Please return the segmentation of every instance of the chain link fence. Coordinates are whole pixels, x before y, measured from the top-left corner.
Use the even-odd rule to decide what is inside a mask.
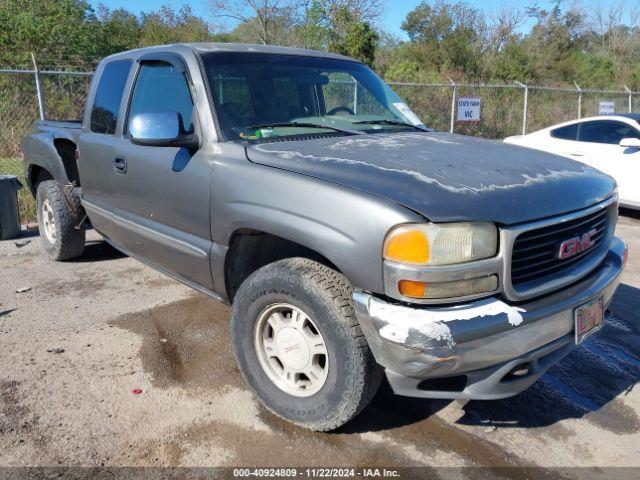
[[[36,82],[36,70],[17,70],[0,70],[0,174],[16,175],[25,187],[18,192],[18,205],[22,222],[27,223],[35,221],[36,215],[35,203],[26,185],[22,159],[21,139],[31,128],[35,120],[42,117],[58,120],[76,120],[82,117],[84,102],[91,79],[91,72],[38,71],[38,82]],[[39,104],[39,98],[43,99],[42,110]],[[42,95],[38,96],[38,87]]]
[[[42,75],[41,81],[45,103],[45,118],[60,120],[81,120],[83,113],[85,100],[87,95],[91,80],[91,75],[47,74],[49,75]]]
[[[423,120],[430,127],[436,130],[495,139],[530,132],[558,123],[582,117],[596,115],[600,112],[602,102],[609,102],[608,106],[617,112],[640,112],[640,92],[632,92],[627,89],[617,91],[580,89],[577,85],[573,88],[557,88],[516,84],[509,85],[427,84],[391,82],[391,86]],[[40,70],[34,69],[0,69],[0,174],[15,174],[24,182],[21,158],[21,138],[30,130],[34,121],[40,118],[55,120],[77,120],[81,118],[92,74],[88,71]],[[335,87],[344,90],[345,105],[366,110],[366,93],[349,82]],[[19,204],[23,221],[32,221],[35,217],[35,209],[29,192],[25,189],[20,192]],[[458,102],[466,100],[479,100],[479,109],[469,118],[460,117]]]
[[[532,132],[562,122],[600,114],[601,102],[609,103],[611,108],[617,113],[640,112],[640,92],[634,92],[627,89],[618,91],[552,87],[532,86],[521,84],[508,85],[474,84],[427,84],[389,82],[394,89],[428,125],[436,130],[483,137],[491,139],[502,139],[508,136]],[[460,120],[458,114],[458,102],[465,99],[479,99],[480,106],[478,118]]]
[[[20,140],[29,130],[36,119],[43,118],[54,120],[77,120],[81,118],[92,74],[88,72],[44,71],[38,71],[37,77],[35,70],[0,70],[0,158],[11,158],[21,156]],[[42,112],[39,103],[39,97],[43,100]],[[38,96],[38,87],[42,95]]]
[[[576,90],[540,87],[528,87],[528,91],[526,119],[526,132],[532,132],[547,127],[553,124],[578,118],[579,114],[578,108],[579,108],[578,98],[579,94]],[[522,129],[521,122],[519,122],[519,128],[518,134],[522,134]],[[524,103],[521,99],[520,110],[522,113]]]
[[[0,78],[0,158],[12,158],[20,155],[20,145],[19,140],[30,127],[35,119],[39,117],[38,100],[35,84],[32,75],[13,73],[1,73]]]
[[[391,83],[392,87],[397,93],[427,125],[439,131],[445,131],[449,130],[450,122],[450,112],[452,97],[452,89],[449,85],[427,84],[399,83]]]

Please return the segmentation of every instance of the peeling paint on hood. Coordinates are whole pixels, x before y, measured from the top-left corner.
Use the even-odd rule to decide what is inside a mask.
[[[257,144],[247,146],[247,157],[253,162],[312,176],[383,197],[412,209],[433,221],[493,221],[505,224],[524,222],[585,208],[609,197],[616,187],[613,179],[588,166],[572,160],[535,150],[478,138],[434,132],[411,132],[367,135]]]

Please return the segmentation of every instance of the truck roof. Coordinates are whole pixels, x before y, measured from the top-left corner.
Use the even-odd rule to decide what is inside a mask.
[[[259,53],[289,55],[307,56],[345,60],[352,61],[359,61],[346,56],[327,52],[298,48],[285,47],[270,45],[241,44],[231,43],[193,42],[195,43],[181,43],[153,46],[130,50],[111,55],[105,58],[112,60],[122,57],[122,58],[130,57],[133,53],[137,56],[145,53],[159,50],[178,53],[187,49],[202,53],[228,52],[235,53]]]

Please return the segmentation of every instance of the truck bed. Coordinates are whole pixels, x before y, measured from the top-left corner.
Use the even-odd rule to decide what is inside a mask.
[[[53,120],[39,120],[34,123],[34,131],[41,132],[51,132],[55,138],[66,138],[75,142],[80,134],[82,127],[82,120],[67,120],[63,121]]]

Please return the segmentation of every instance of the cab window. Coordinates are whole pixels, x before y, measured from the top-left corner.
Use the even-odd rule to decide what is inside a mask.
[[[185,74],[168,63],[162,62],[144,63],[140,68],[131,99],[128,118],[129,123],[134,116],[143,113],[166,112],[176,112],[180,114],[183,132],[188,133],[193,132],[193,103]]]
[[[101,75],[96,92],[90,114],[90,132],[113,135],[115,133],[120,105],[131,64],[131,60],[122,60],[108,63],[104,68]]]

